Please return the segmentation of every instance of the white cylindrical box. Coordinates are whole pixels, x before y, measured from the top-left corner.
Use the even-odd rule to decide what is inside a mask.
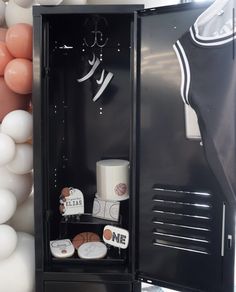
[[[96,166],[97,186],[97,196],[103,200],[120,201],[128,199],[129,195],[129,161],[125,160],[115,159],[108,159],[106,160],[102,160],[97,162]]]

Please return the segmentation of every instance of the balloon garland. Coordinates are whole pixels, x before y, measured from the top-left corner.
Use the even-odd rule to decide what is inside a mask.
[[[0,240],[1,244],[0,257],[0,273],[1,277],[0,286],[0,291],[9,292],[34,292],[34,269],[35,265],[34,248],[34,206],[32,179],[33,157],[32,135],[33,125],[31,103],[32,81],[32,5],[35,3],[39,5],[56,5],[60,4],[67,5],[85,4],[87,0],[0,0],[0,211]]]
[[[0,157],[0,240],[1,244],[0,259],[0,272],[1,276],[0,291],[9,292],[34,292],[34,237],[32,236],[34,232],[32,181],[33,155],[33,148],[29,141],[32,136],[32,115],[30,111],[30,105],[32,85],[32,1],[28,1],[27,6],[25,1],[21,1],[25,8],[18,6],[14,0],[10,0],[8,4],[0,0],[0,44]],[[4,27],[6,22],[9,28]]]

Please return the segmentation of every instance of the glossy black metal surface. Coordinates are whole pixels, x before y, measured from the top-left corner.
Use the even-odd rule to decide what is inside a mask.
[[[42,116],[42,111],[41,98],[42,92],[41,71],[43,66],[42,61],[41,55],[43,50],[42,37],[42,18],[34,18],[34,44],[38,44],[34,46],[33,66],[34,70],[33,100],[34,108],[33,112],[34,122],[34,192],[39,195],[34,198],[35,208],[34,207],[35,220],[35,236],[36,258],[36,270],[43,270],[43,236],[44,232],[43,225],[44,224],[43,220],[44,216],[43,211],[43,206],[42,195],[44,186],[43,183],[43,176],[45,176],[43,169],[43,162],[41,158],[44,154],[42,148],[42,126],[41,122]]]
[[[36,292],[71,291],[140,291],[140,281],[147,281],[183,291],[231,292],[233,280],[233,261],[234,249],[227,248],[228,241],[224,237],[225,249],[225,258],[219,257],[221,247],[222,207],[221,192],[205,161],[202,148],[197,141],[190,141],[185,138],[184,109],[179,93],[180,77],[179,66],[172,47],[173,42],[188,28],[205,7],[189,4],[163,8],[144,10],[138,15],[133,11],[143,6],[121,5],[34,7],[34,91],[33,95],[34,115],[34,156],[36,267]],[[58,197],[63,186],[79,187],[86,195],[86,212],[91,212],[93,198],[96,191],[95,172],[95,164],[97,160],[110,157],[130,159],[131,163],[132,183],[132,200],[123,209],[122,213],[127,215],[123,225],[129,229],[131,235],[129,251],[124,255],[114,256],[112,260],[92,264],[67,260],[61,262],[51,258],[48,244],[49,240],[63,237],[63,234],[76,235],[78,228],[82,231],[87,222],[69,222],[69,226],[63,223],[58,211]],[[108,32],[110,41],[109,46],[103,49],[103,64],[116,75],[109,89],[96,104],[91,101],[91,87],[89,83],[80,85],[75,81],[83,72],[82,26],[85,18],[97,14],[107,17],[110,24]],[[189,248],[201,253],[196,254],[178,249],[169,251],[165,248],[152,243],[170,244],[170,239],[159,234],[175,229],[170,226],[166,228],[157,227],[152,221],[163,220],[165,211],[170,224],[173,217],[173,202],[186,203],[188,215],[185,219],[174,213],[174,219],[182,224],[196,224],[200,228],[210,228],[210,236],[207,230],[197,234],[200,244],[191,244]],[[200,218],[195,219],[192,205],[200,203],[198,194],[194,199],[182,199],[191,191],[208,191],[211,197],[203,200],[210,208],[210,212],[200,209],[198,217],[209,217],[210,223],[204,224]],[[226,234],[233,234],[234,227],[232,210],[226,205]],[[101,233],[102,225],[89,221],[86,228],[95,228]],[[174,241],[177,247],[183,247],[182,237]],[[72,46],[72,50],[65,50],[65,46]],[[168,192],[163,194],[163,189],[169,188]],[[178,237],[183,234],[175,230]],[[179,206],[174,211],[184,209]],[[100,54],[100,49],[96,49],[96,53]],[[188,236],[197,236],[193,233]]]
[[[79,292],[79,291],[88,292],[94,291],[101,292],[118,292],[122,291],[123,292],[127,292],[131,291],[132,287],[130,284],[112,283],[114,284],[106,283],[101,283],[81,282],[80,283],[72,282],[68,283],[64,282],[60,282],[56,283],[52,282],[45,282],[45,292],[57,291],[60,292],[68,291]]]
[[[132,108],[131,94],[132,76],[131,60],[132,54],[132,33],[134,16],[133,11],[143,6],[117,6],[34,7],[34,77],[34,109],[35,151],[34,155],[35,163],[35,199],[36,247],[36,292],[50,291],[59,286],[68,289],[104,289],[100,291],[120,290],[130,291],[132,287],[131,261],[130,257],[132,246],[126,251],[119,252],[110,250],[106,259],[99,261],[85,262],[75,257],[71,259],[64,260],[52,259],[49,248],[49,240],[67,237],[71,238],[78,233],[84,231],[95,231],[102,235],[102,230],[105,224],[113,222],[106,222],[99,224],[94,220],[75,222],[69,221],[64,224],[58,211],[59,196],[61,189],[65,186],[72,186],[80,188],[85,195],[86,213],[92,213],[92,204],[96,189],[96,161],[107,158],[115,158],[130,159],[131,112]],[[90,56],[91,52],[103,56],[102,66],[115,75],[111,84],[95,104],[92,100],[93,94],[90,81],[80,84],[75,80],[84,74],[85,55]],[[92,14],[101,17],[105,17],[109,25],[104,32],[110,37],[106,47],[90,49],[83,46],[83,27],[86,20]],[[122,227],[130,229],[129,201],[121,203]],[[96,284],[71,283],[74,282],[100,282]],[[57,285],[55,281],[67,282]],[[52,281],[44,285],[45,280]]]
[[[181,75],[178,61],[172,46],[178,39],[193,23],[206,7],[188,4],[174,7],[162,8],[150,11],[143,11],[139,16],[140,28],[140,33],[138,37],[140,48],[140,68],[137,115],[138,119],[137,146],[138,174],[137,178],[139,202],[139,226],[137,230],[139,247],[137,267],[140,279],[152,283],[156,283],[182,291],[225,291],[222,279],[228,277],[222,263],[229,260],[221,256],[222,238],[222,216],[223,200],[220,189],[206,162],[202,148],[199,141],[188,140],[185,135],[184,106],[180,94]],[[231,280],[227,291],[233,291],[233,279],[231,270]],[[227,221],[226,225],[233,226],[233,221]],[[209,193],[209,196],[203,196],[196,193]],[[233,249],[229,249],[232,256],[233,256]]]
[[[130,5],[68,5],[46,6],[34,6],[33,9],[33,15],[37,17],[38,16],[45,15],[60,15],[70,14],[68,15],[77,14],[82,14],[86,13],[87,14],[115,14],[131,14],[135,11],[137,11],[143,9],[143,5],[132,5],[128,4]]]

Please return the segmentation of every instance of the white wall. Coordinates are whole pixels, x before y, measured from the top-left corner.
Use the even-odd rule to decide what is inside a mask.
[[[87,0],[88,2],[88,4],[145,4],[145,6],[146,8],[153,7],[163,6],[177,4],[178,4],[184,1],[178,0]]]

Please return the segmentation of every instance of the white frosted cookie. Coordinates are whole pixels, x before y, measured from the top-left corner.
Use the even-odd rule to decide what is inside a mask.
[[[99,199],[100,198],[95,198],[94,200],[93,209],[92,213],[94,217],[111,220],[114,221],[118,221],[119,219],[120,202],[111,201],[107,201]]]
[[[108,225],[104,227],[103,234],[103,241],[108,244],[118,248],[126,249],[128,247],[129,241],[129,234],[128,230],[121,228],[109,225]]]
[[[64,240],[60,240],[50,241],[50,249],[53,256],[57,258],[65,258],[73,256],[75,249],[72,243],[69,239],[62,239]]]
[[[105,244],[101,242],[88,242],[81,245],[78,250],[78,256],[83,259],[101,259],[105,257],[107,253],[107,248]]]

